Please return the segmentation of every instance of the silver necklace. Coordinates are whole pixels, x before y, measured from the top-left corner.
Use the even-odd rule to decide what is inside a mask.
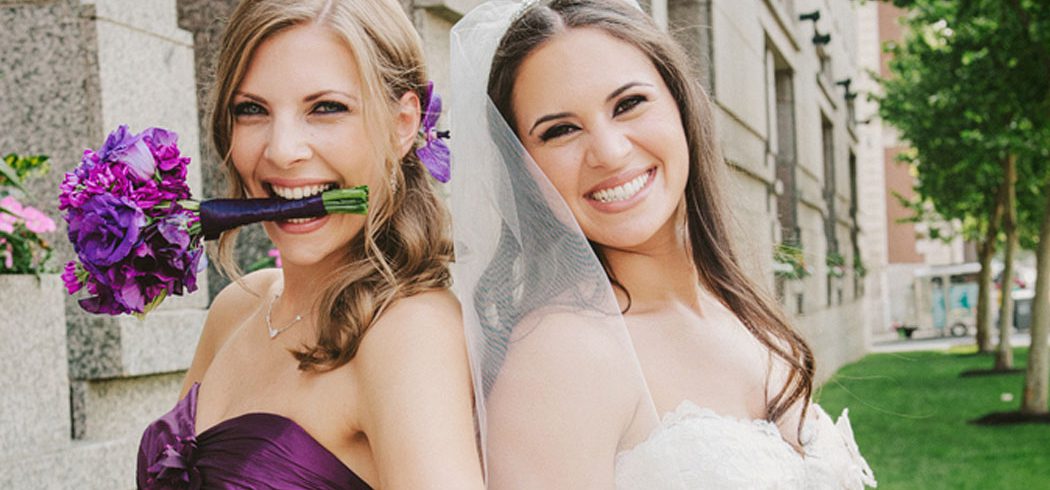
[[[267,313],[265,319],[271,341],[281,333],[293,326],[302,319],[302,316],[298,314],[290,321],[285,325],[279,328],[274,327],[271,321],[271,317],[273,305],[280,296],[280,294],[276,294],[269,304]]]

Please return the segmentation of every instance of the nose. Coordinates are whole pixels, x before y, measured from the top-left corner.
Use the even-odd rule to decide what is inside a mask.
[[[276,165],[282,167],[287,167],[308,159],[313,155],[308,139],[306,130],[301,123],[292,117],[275,117],[270,132],[269,139],[264,150],[264,157]]]
[[[607,122],[592,126],[589,132],[589,144],[587,149],[586,164],[595,167],[618,167],[627,163],[634,145],[624,127],[619,126],[612,122]]]

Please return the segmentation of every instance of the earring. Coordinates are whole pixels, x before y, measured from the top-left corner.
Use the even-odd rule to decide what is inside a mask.
[[[398,185],[397,172],[396,167],[391,169],[390,176],[390,181],[389,179],[392,194],[396,194],[398,189]]]

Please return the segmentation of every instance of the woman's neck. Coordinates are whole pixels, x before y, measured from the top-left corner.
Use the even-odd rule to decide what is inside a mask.
[[[679,305],[699,310],[702,291],[685,230],[669,222],[668,229],[662,231],[647,242],[630,250],[601,247],[608,267],[618,282],[629,292],[633,312],[644,312],[663,308],[670,305]]]

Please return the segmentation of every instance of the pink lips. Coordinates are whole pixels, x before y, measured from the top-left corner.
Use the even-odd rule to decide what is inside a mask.
[[[641,172],[634,172],[627,175],[628,179],[617,178],[608,180],[605,182],[617,182],[612,187],[604,186],[595,187],[593,191],[589,192],[585,197],[586,202],[599,211],[609,213],[615,213],[624,211],[633,207],[642,201],[649,193],[657,176],[657,171],[656,167],[652,167]],[[630,181],[647,172],[652,172],[641,189],[629,198],[620,201],[604,202],[597,200],[593,198],[593,193],[614,187]]]
[[[606,179],[590,189],[585,194],[586,197],[590,198],[593,194],[602,190],[611,189],[623,184],[631,181],[645,173],[655,170],[655,166],[649,168],[632,170],[624,172],[616,176]]]
[[[275,222],[275,225],[283,232],[291,234],[303,234],[312,232],[324,226],[331,216],[323,216],[305,222],[297,223],[286,221],[281,221]]]

